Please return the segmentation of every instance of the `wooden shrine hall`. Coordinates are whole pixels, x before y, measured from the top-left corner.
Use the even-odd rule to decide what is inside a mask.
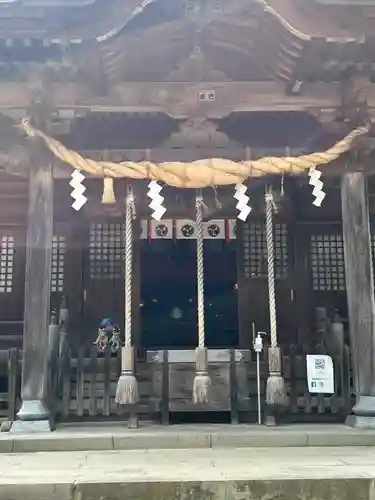
[[[127,419],[132,427],[141,419],[164,422],[229,419],[233,422],[256,422],[258,390],[253,336],[262,333],[264,344],[260,366],[260,390],[264,423],[345,421],[357,427],[375,427],[375,311],[373,265],[375,246],[374,201],[375,33],[375,0],[12,0],[0,2],[0,413],[4,418],[3,430],[23,432],[52,430],[61,420]],[[310,394],[306,374],[306,354],[327,354],[334,364],[334,393]]]

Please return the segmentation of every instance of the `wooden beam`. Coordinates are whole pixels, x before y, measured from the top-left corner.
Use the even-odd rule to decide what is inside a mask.
[[[372,261],[371,238],[365,176],[360,172],[354,172],[343,175],[341,188],[343,231],[346,279],[349,319],[349,323],[354,380],[356,395],[356,404],[353,409],[353,414],[348,418],[348,423],[355,426],[375,428],[375,310],[374,285]]]
[[[14,425],[14,432],[29,432],[33,430],[50,431],[49,414],[44,402],[46,397],[48,370],[47,348],[48,344],[48,329],[50,310],[51,269],[51,260],[53,229],[53,174],[51,165],[39,162],[36,154],[30,175],[29,184],[29,205],[25,281],[25,300],[23,346],[22,388],[21,392],[22,400],[22,405],[18,415],[19,420]]]
[[[90,112],[127,112],[131,113],[154,112],[163,112],[177,119],[190,119],[194,117],[204,117],[208,119],[220,119],[234,112],[279,111],[306,111],[315,114],[323,110],[324,114],[333,113],[341,106],[341,86],[335,83],[309,83],[300,94],[285,95],[285,82],[129,82],[113,85],[110,92],[101,98],[88,90],[86,85],[75,83],[59,83],[51,84],[48,89],[52,104],[64,116],[71,114],[84,115]],[[0,83],[0,112],[21,118],[36,94],[36,89],[26,83]],[[370,108],[375,106],[375,84],[372,84],[368,91],[367,101]]]

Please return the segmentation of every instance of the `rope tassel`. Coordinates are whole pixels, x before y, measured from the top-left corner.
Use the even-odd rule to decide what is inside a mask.
[[[274,252],[273,221],[273,212],[276,208],[271,191],[267,191],[265,195],[266,213],[266,236],[267,252],[268,274],[269,307],[270,325],[271,346],[268,350],[269,364],[269,376],[267,381],[266,396],[266,403],[271,406],[284,406],[286,403],[286,398],[285,383],[282,375],[281,358],[281,351],[278,345],[275,290]]]
[[[102,200],[102,204],[114,204],[116,203],[116,199],[114,191],[114,182],[113,178],[109,177],[105,177],[103,181],[103,189]]]
[[[196,373],[193,388],[193,400],[195,404],[203,404],[209,402],[210,396],[211,380],[208,373],[207,352],[205,345],[204,303],[204,253],[203,214],[203,198],[199,195],[196,200],[197,251],[197,293],[198,315],[198,346],[196,350]]]
[[[132,222],[135,211],[134,201],[134,197],[130,187],[129,186],[126,201],[125,232],[125,344],[122,349],[121,358],[121,374],[118,381],[115,399],[118,404],[122,405],[133,404],[137,403],[139,399],[138,386],[134,371],[134,348],[132,345],[132,319],[131,315],[132,303],[131,304],[132,296],[132,247],[133,243]]]

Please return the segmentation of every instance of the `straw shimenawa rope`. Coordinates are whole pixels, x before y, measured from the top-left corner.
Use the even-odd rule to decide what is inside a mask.
[[[212,186],[239,184],[244,182],[247,178],[258,177],[269,174],[288,173],[294,175],[300,174],[310,169],[334,161],[344,153],[351,149],[354,139],[367,133],[369,128],[365,126],[355,129],[329,149],[325,151],[293,157],[266,157],[253,161],[236,162],[223,158],[204,159],[192,162],[171,162],[155,163],[148,161],[135,162],[127,161],[116,163],[109,161],[98,161],[83,157],[78,153],[65,147],[62,143],[48,136],[33,126],[28,118],[24,118],[21,125],[25,133],[29,136],[37,136],[42,138],[52,153],[61,160],[74,168],[99,177],[142,179],[161,181],[168,185],[181,188],[200,188]]]

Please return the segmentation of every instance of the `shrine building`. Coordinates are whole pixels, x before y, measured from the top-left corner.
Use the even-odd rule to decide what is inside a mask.
[[[60,422],[116,419],[137,427],[138,420],[170,422],[257,422],[257,367],[253,343],[258,334],[264,343],[260,358],[261,415],[264,423],[345,421],[354,426],[370,426],[375,414],[375,308],[373,266],[375,247],[375,202],[373,120],[375,113],[375,0],[1,0],[0,5],[0,410],[6,431],[28,432],[32,428],[52,431]],[[306,354],[333,360],[334,391],[311,391],[307,375]]]

